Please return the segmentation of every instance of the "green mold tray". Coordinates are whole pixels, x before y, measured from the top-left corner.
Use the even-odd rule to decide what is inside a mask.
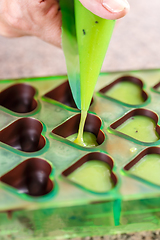
[[[156,229],[160,228],[160,215],[159,211],[160,189],[157,173],[159,166],[158,161],[154,162],[154,169],[151,164],[145,166],[146,174],[135,175],[131,170],[140,164],[145,156],[152,154],[160,156],[160,82],[160,69],[120,72],[100,73],[88,114],[86,125],[86,130],[91,132],[97,137],[98,147],[81,147],[66,139],[67,135],[75,132],[77,128],[80,114],[73,101],[68,83],[67,76],[57,76],[11,80],[0,80],[0,174],[1,178],[0,187],[0,239],[10,236],[14,239],[53,239],[102,235]],[[97,160],[105,162],[110,168],[110,179],[114,185],[107,191],[97,191],[83,186],[68,179],[70,174],[90,160]],[[118,128],[130,120],[135,120],[138,115],[150,120],[152,127],[147,128],[143,122],[136,127],[129,123],[129,132],[121,132]],[[125,87],[119,85],[128,84],[126,92],[120,93]],[[109,91],[114,89],[118,92],[112,96],[112,92],[108,95]],[[138,88],[138,95],[134,95],[135,91],[133,84]],[[137,102],[128,100],[133,95]],[[94,178],[94,174],[89,177]]]

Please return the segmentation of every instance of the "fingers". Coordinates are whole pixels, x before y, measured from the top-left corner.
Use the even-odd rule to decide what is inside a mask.
[[[59,8],[59,4],[57,0],[40,0],[36,1],[30,0],[31,4],[30,2],[30,6],[32,3],[33,7],[33,9],[34,7],[36,11],[37,9],[43,13],[41,14],[47,14],[50,10],[51,9],[54,7],[56,13],[57,12]]]
[[[61,28],[62,22],[61,17],[61,13],[58,1],[56,0],[39,0],[40,3],[38,7],[38,11],[36,15],[34,13],[34,17],[38,26],[39,26],[37,33],[37,36],[43,40],[54,45],[58,47],[61,47]]]
[[[37,36],[46,42],[47,42],[61,48],[61,24],[62,26],[61,17],[61,13],[59,10],[53,20],[49,15],[47,16],[46,14],[46,19],[44,20],[44,24],[41,30]]]
[[[92,12],[100,17],[107,19],[118,19],[126,15],[130,8],[129,4],[128,4],[127,0],[79,0],[83,5],[85,7]]]

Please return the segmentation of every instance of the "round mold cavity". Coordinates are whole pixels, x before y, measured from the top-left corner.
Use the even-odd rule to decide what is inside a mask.
[[[43,125],[37,120],[33,118],[21,118],[15,121],[2,130],[0,132],[0,142],[2,142],[18,150],[25,152],[35,152],[40,150],[44,147],[46,143],[45,139],[41,134],[43,127]]]
[[[19,194],[25,193],[26,194],[30,196],[37,197],[43,196],[51,192],[54,188],[54,184],[52,180],[51,181],[50,176],[52,169],[51,165],[46,161],[40,158],[30,158],[21,163],[13,169],[2,176],[1,179],[2,182],[17,190]]]
[[[74,100],[72,94],[69,83],[68,79],[67,81],[66,81],[54,89],[45,94],[43,97],[44,98],[50,99],[55,101],[72,108],[77,109],[79,110],[76,105]],[[91,103],[92,104],[93,102],[93,97]]]
[[[148,95],[143,89],[144,86],[142,80],[132,76],[124,76],[115,80],[115,81],[101,89],[99,92],[103,97],[111,99],[115,101],[123,104],[127,106],[135,106],[144,104],[148,99],[149,97]],[[132,89],[135,88],[134,90]],[[125,92],[124,90],[125,88]],[[108,96],[107,94],[108,92]]]
[[[65,139],[70,136],[76,133],[78,133],[79,126],[81,115],[82,114],[77,114],[66,121],[51,131],[55,135],[57,135]],[[97,116],[93,114],[88,113],[87,116],[84,128],[84,132],[88,132],[93,134],[96,138],[96,141],[98,145],[100,145],[104,142],[105,138],[105,136],[102,130],[100,129],[102,124],[101,119]],[[89,148],[85,147],[79,146],[83,148],[87,148],[87,149]],[[76,143],[72,143],[78,146]]]
[[[160,148],[158,147],[148,147],[141,152],[124,167],[123,169],[128,175],[138,179],[139,180],[145,181],[147,183],[156,185],[160,187],[159,173],[160,169]]]
[[[66,178],[71,182],[76,185],[83,188],[85,190],[95,193],[100,193],[98,194],[109,192],[116,186],[117,182],[117,178],[113,172],[113,159],[106,154],[101,152],[93,152],[85,155],[81,158],[79,160],[64,171],[62,172],[62,176]],[[78,170],[78,174],[81,171],[84,171],[84,167],[89,163],[93,164],[90,166],[95,168],[94,169],[94,173],[96,170],[98,174],[97,176],[93,174],[93,170],[92,172],[88,172],[88,168],[84,173],[81,172],[81,179],[85,179],[85,183],[80,183],[78,179],[78,183],[75,179],[69,178],[69,177]],[[97,164],[97,162],[104,165],[100,165],[101,170],[103,168],[104,173],[100,174],[96,169],[100,170]],[[89,183],[90,187],[86,187],[86,182],[88,186],[88,181],[92,183]],[[109,188],[106,190],[101,190],[103,184],[104,189]],[[101,175],[103,177],[100,179]]]
[[[129,112],[112,124],[110,125],[109,129],[113,130],[115,134],[116,133],[117,133],[121,136],[126,137],[130,139],[134,139],[135,142],[140,143],[140,142],[146,145],[152,143],[157,142],[160,138],[160,127],[158,124],[157,126],[158,120],[158,115],[155,113],[147,109],[137,108],[139,109],[135,109]],[[134,126],[132,123],[134,119],[135,120],[138,116],[140,121],[140,117],[143,117],[143,121],[140,126],[138,121],[137,122],[136,124],[136,121]],[[120,129],[118,128],[124,125],[122,124],[125,124],[124,127],[127,126],[127,122],[128,120],[128,126],[129,126],[126,132],[123,129],[123,131]],[[147,120],[146,123],[147,123],[151,123],[152,124],[147,127],[147,124],[145,126],[145,116]],[[132,124],[132,126],[132,128],[130,124]],[[138,122],[139,125],[137,125]],[[155,124],[155,129],[154,127]],[[142,139],[143,137],[143,141]]]
[[[2,91],[0,94],[0,105],[16,113],[29,113],[33,111],[37,108],[37,102],[34,98],[36,91],[32,86],[22,83],[18,83],[20,84],[15,84]]]

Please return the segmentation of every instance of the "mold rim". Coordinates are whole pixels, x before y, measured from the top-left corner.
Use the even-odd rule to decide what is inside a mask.
[[[21,78],[5,79],[0,79],[0,82],[3,84],[9,83],[9,84],[17,82],[19,83],[30,82],[32,83],[34,81],[44,81],[44,79],[48,81],[62,80],[66,80],[67,79],[67,75],[65,74],[63,75],[56,75],[44,76],[38,77],[40,76],[28,77]]]

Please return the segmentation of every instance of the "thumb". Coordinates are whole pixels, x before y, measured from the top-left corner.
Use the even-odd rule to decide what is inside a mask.
[[[85,7],[92,12],[102,18],[109,19],[118,19],[126,15],[130,8],[129,3],[128,4],[127,0],[79,0],[83,5]]]

